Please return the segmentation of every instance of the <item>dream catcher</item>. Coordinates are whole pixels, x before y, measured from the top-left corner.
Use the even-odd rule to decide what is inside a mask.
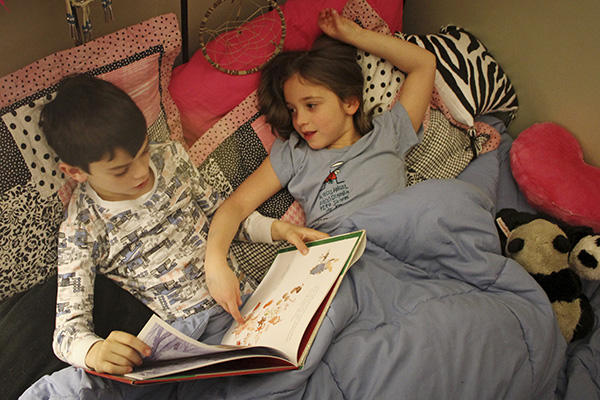
[[[200,36],[200,49],[209,63],[219,70],[234,75],[244,75],[258,71],[268,61],[282,50],[286,32],[284,16],[276,2],[272,0],[217,0],[208,10],[202,19],[199,30]]]
[[[77,46],[92,39],[92,26],[90,18],[90,12],[89,5],[95,0],[66,0],[67,21],[69,24],[71,36]],[[107,22],[114,19],[112,4],[112,0],[100,0],[104,11],[105,21]],[[77,12],[77,8],[81,8],[81,24]]]

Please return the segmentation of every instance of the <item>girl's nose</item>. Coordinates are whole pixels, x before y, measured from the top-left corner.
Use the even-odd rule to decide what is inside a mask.
[[[302,126],[306,124],[307,122],[307,118],[306,113],[299,111],[297,111],[295,115],[295,121],[298,126]]]

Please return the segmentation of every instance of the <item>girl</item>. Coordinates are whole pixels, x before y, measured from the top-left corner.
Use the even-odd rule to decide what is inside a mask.
[[[331,9],[324,9],[319,16],[319,26],[328,37],[318,39],[310,51],[280,53],[263,69],[258,93],[261,111],[279,135],[270,154],[259,167],[219,208],[210,227],[205,263],[208,288],[214,299],[237,319],[241,302],[237,280],[233,279],[226,261],[227,251],[240,223],[262,203],[285,186],[306,212],[307,227],[332,233],[344,218],[405,186],[404,154],[418,142],[417,134],[431,98],[436,66],[435,56],[424,49],[394,37],[363,29]],[[360,67],[356,62],[356,47],[388,60],[405,73],[406,77],[398,102],[391,110],[372,120],[371,114],[363,110],[363,78]],[[300,249],[304,254],[309,250],[304,245]]]

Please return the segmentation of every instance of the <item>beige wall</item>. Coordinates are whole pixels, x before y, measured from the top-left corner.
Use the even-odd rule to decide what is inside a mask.
[[[0,77],[8,74],[28,64],[55,52],[74,47],[66,20],[65,0],[3,0],[9,11],[0,6]],[[97,0],[90,5],[93,36],[98,37],[165,13],[174,12],[180,17],[179,11],[180,7],[179,0],[113,0],[114,21],[105,22],[100,0]]]
[[[475,34],[488,48],[509,76],[515,87],[520,103],[519,113],[509,131],[513,137],[535,123],[549,121],[556,122],[571,131],[581,143],[586,161],[600,168],[600,44],[600,2],[596,0],[580,0],[576,2],[560,0],[427,0],[407,0],[404,13],[404,30],[409,33],[435,33],[442,25],[453,24],[459,25]]]
[[[52,53],[74,47],[65,17],[65,0],[4,0],[9,12],[0,5],[0,76],[6,75]],[[180,23],[180,28],[183,28],[180,9],[180,0],[113,0],[114,21],[105,22],[100,0],[96,0],[90,6],[93,29],[93,37],[99,37],[159,15],[172,12],[176,14]],[[201,19],[215,0],[188,0],[188,52],[190,56],[199,48],[198,39],[198,29]],[[280,5],[285,2],[280,0]]]

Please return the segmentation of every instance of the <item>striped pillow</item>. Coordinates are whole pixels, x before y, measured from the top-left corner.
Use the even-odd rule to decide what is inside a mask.
[[[449,25],[441,28],[439,34],[421,35],[412,35],[396,32],[396,36],[427,49],[437,56],[436,86],[455,120],[469,126],[474,126],[474,118],[480,115],[497,112],[509,112],[509,123],[513,119],[518,108],[518,99],[512,84],[507,76],[482,42],[469,32],[457,26]]]

